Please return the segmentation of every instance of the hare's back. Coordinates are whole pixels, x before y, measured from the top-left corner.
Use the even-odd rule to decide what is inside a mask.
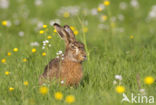
[[[44,77],[51,76],[56,74],[58,69],[60,60],[57,58],[54,59],[53,58],[45,68],[43,75]]]

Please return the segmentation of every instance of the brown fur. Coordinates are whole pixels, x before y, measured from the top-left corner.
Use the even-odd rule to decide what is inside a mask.
[[[61,80],[64,80],[67,85],[78,85],[80,81],[81,80],[83,75],[82,70],[82,65],[80,63],[72,62],[67,60],[67,61],[62,62],[61,71],[60,76]]]
[[[70,86],[77,85],[79,84],[81,80],[83,75],[82,68],[82,60],[83,62],[86,58],[86,54],[84,48],[84,44],[81,43],[76,41],[75,38],[75,37],[72,31],[68,25],[65,25],[63,29],[60,25],[56,24],[54,24],[54,26],[57,31],[61,37],[65,42],[66,44],[66,48],[65,53],[64,60],[61,60],[61,58],[56,58],[50,61],[48,65],[45,68],[45,69],[44,73],[40,76],[39,81],[39,83],[40,85],[44,83],[46,79],[50,81],[56,78],[61,84],[61,81],[65,81],[64,82],[63,86],[64,85]]]

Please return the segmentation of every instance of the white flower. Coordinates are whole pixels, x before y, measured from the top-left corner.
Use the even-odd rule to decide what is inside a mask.
[[[61,58],[63,61],[64,57],[63,59],[64,55],[63,52],[61,50],[56,53],[57,57],[55,58]]]
[[[9,20],[7,20],[7,22],[6,26],[9,27],[12,25],[11,21]]]
[[[45,42],[46,41],[41,42],[44,44]]]
[[[63,16],[64,13],[67,12],[72,16],[74,16],[78,15],[80,8],[79,6],[68,6],[66,7],[62,7],[57,11],[57,15],[62,16]]]
[[[131,2],[130,3],[132,7],[137,8],[139,7],[139,4],[137,0],[131,0]]]
[[[153,12],[150,12],[149,16],[153,18],[154,17],[156,16],[156,13],[152,11]]]
[[[46,43],[43,43],[43,46],[46,46]]]
[[[62,51],[59,51],[58,54],[62,54]]]
[[[145,89],[141,89],[139,90],[141,94],[145,95],[146,94]]]
[[[141,89],[138,91],[142,92],[145,92],[145,89]]]
[[[98,7],[102,9],[102,10],[106,7],[102,4],[98,4],[100,5]]]
[[[47,42],[48,44],[49,42],[50,41],[46,40],[42,42],[43,44],[43,46],[44,48],[41,49],[43,49],[46,48],[44,46],[46,46]],[[49,47],[51,46],[50,44]]]
[[[19,25],[20,23],[21,22],[17,19],[13,21],[15,22],[14,23],[15,25]]]
[[[43,47],[42,45],[42,49],[45,49],[44,45]]]
[[[9,0],[0,0],[0,8],[1,8],[5,9],[9,7]]]
[[[127,3],[125,2],[121,2],[120,5],[120,9],[125,10],[127,7]]]
[[[51,47],[51,44],[47,45],[50,47]]]
[[[100,24],[99,23],[98,28],[108,30],[109,28],[109,26],[104,24]]]
[[[120,75],[115,75],[115,79],[120,80],[122,80],[122,76]]]
[[[37,42],[31,42],[30,45],[33,46],[39,46],[39,43]]]
[[[47,43],[49,43],[49,41],[47,40],[44,41]]]
[[[10,27],[12,25],[11,21],[8,21],[7,26]]]
[[[23,37],[24,36],[24,32],[22,31],[21,31],[18,33],[20,37]]]
[[[152,6],[152,8],[150,12],[148,17],[151,18],[156,18],[156,5]]]
[[[39,6],[43,3],[42,0],[35,0],[35,5],[38,6]]]
[[[124,20],[124,16],[121,14],[119,14],[118,17],[119,20],[122,21]]]
[[[117,83],[117,81],[115,79],[113,82],[113,85],[116,85]]]
[[[64,81],[62,79],[61,84],[64,84]]]
[[[114,15],[112,18],[111,16],[111,21],[114,22],[116,21],[116,17]]]
[[[93,15],[97,15],[98,13],[96,8],[93,8],[91,11],[92,16]]]

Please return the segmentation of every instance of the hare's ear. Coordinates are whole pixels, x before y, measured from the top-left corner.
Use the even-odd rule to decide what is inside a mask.
[[[62,28],[59,24],[55,23],[53,24],[55,25],[53,25],[60,37],[68,44],[69,43],[68,38],[69,37],[67,33],[64,29],[65,28]]]
[[[75,42],[75,37],[74,33],[70,27],[71,26],[65,25],[64,28],[66,32],[67,32],[69,36],[69,40],[73,42],[74,40]]]

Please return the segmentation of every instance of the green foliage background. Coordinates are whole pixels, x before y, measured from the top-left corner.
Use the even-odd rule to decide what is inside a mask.
[[[65,18],[57,15],[57,10],[65,6],[79,6],[82,10],[86,8],[90,9],[99,7],[97,6],[104,1],[100,0],[44,0],[41,6],[34,6],[34,0],[10,0],[10,5],[8,9],[0,9],[0,21],[9,20],[12,22],[18,19],[21,23],[17,26],[12,23],[11,27],[5,27],[0,24],[0,59],[6,58],[6,64],[0,63],[0,105],[66,105],[65,100],[59,101],[55,100],[54,95],[55,91],[61,91],[65,95],[71,94],[75,96],[76,100],[73,104],[76,105],[121,105],[122,94],[115,93],[115,88],[117,86],[112,84],[115,79],[114,75],[122,75],[123,78],[122,83],[126,90],[125,92],[129,97],[132,92],[137,95],[139,92],[137,84],[136,75],[139,74],[140,76],[141,88],[145,89],[148,95],[155,96],[156,87],[155,83],[150,86],[145,85],[143,81],[145,77],[150,75],[156,78],[156,39],[155,35],[156,19],[154,19],[147,21],[148,14],[151,10],[152,6],[156,4],[156,0],[138,0],[139,4],[139,8],[133,8],[130,4],[130,0],[110,0],[110,5],[98,14],[105,14],[109,18],[103,23],[99,19],[100,15],[96,16],[88,15],[84,16],[82,12],[76,16]],[[88,60],[83,63],[84,68],[84,77],[79,87],[75,88],[71,88],[61,87],[56,84],[51,84],[47,85],[49,89],[48,94],[44,96],[39,93],[38,77],[43,71],[45,66],[52,58],[56,57],[56,53],[60,50],[64,50],[64,42],[55,34],[53,34],[53,27],[49,25],[49,21],[56,18],[61,20],[61,25],[67,24],[76,27],[80,34],[76,36],[79,41],[84,41],[81,24],[80,22],[88,21],[88,32],[85,34],[88,50],[90,54],[90,60]],[[43,35],[39,35],[39,30],[35,31],[36,25],[32,24],[31,18],[36,18],[48,25],[48,31]],[[46,40],[48,35],[52,35],[52,39],[49,40],[52,46],[42,51],[42,41]],[[123,21],[116,20],[113,24],[115,24],[115,27],[111,27],[111,17],[117,17],[118,14],[122,14],[124,17]],[[30,49],[35,48],[29,45],[30,43],[36,41],[40,43],[40,47],[35,47],[37,52],[33,54]],[[118,5],[122,2],[128,3],[127,10],[121,10]],[[101,29],[97,27],[100,23],[108,25],[108,29]],[[19,37],[18,32],[22,30],[24,33],[24,37]],[[115,31],[120,27],[124,28],[124,32]],[[24,86],[23,82],[27,80],[29,82],[29,86]],[[12,48],[18,47],[19,51],[17,52],[13,52]],[[23,63],[22,58],[27,58],[29,62]],[[41,52],[46,52],[48,56],[43,57]],[[4,71],[9,71],[10,75],[6,76]],[[13,87],[14,91],[10,92],[8,87]],[[8,51],[12,53],[12,56],[7,56]],[[28,11],[29,13],[27,18],[24,14]],[[135,39],[129,39],[132,34]],[[125,101],[124,105],[131,105],[131,103],[126,103]]]

